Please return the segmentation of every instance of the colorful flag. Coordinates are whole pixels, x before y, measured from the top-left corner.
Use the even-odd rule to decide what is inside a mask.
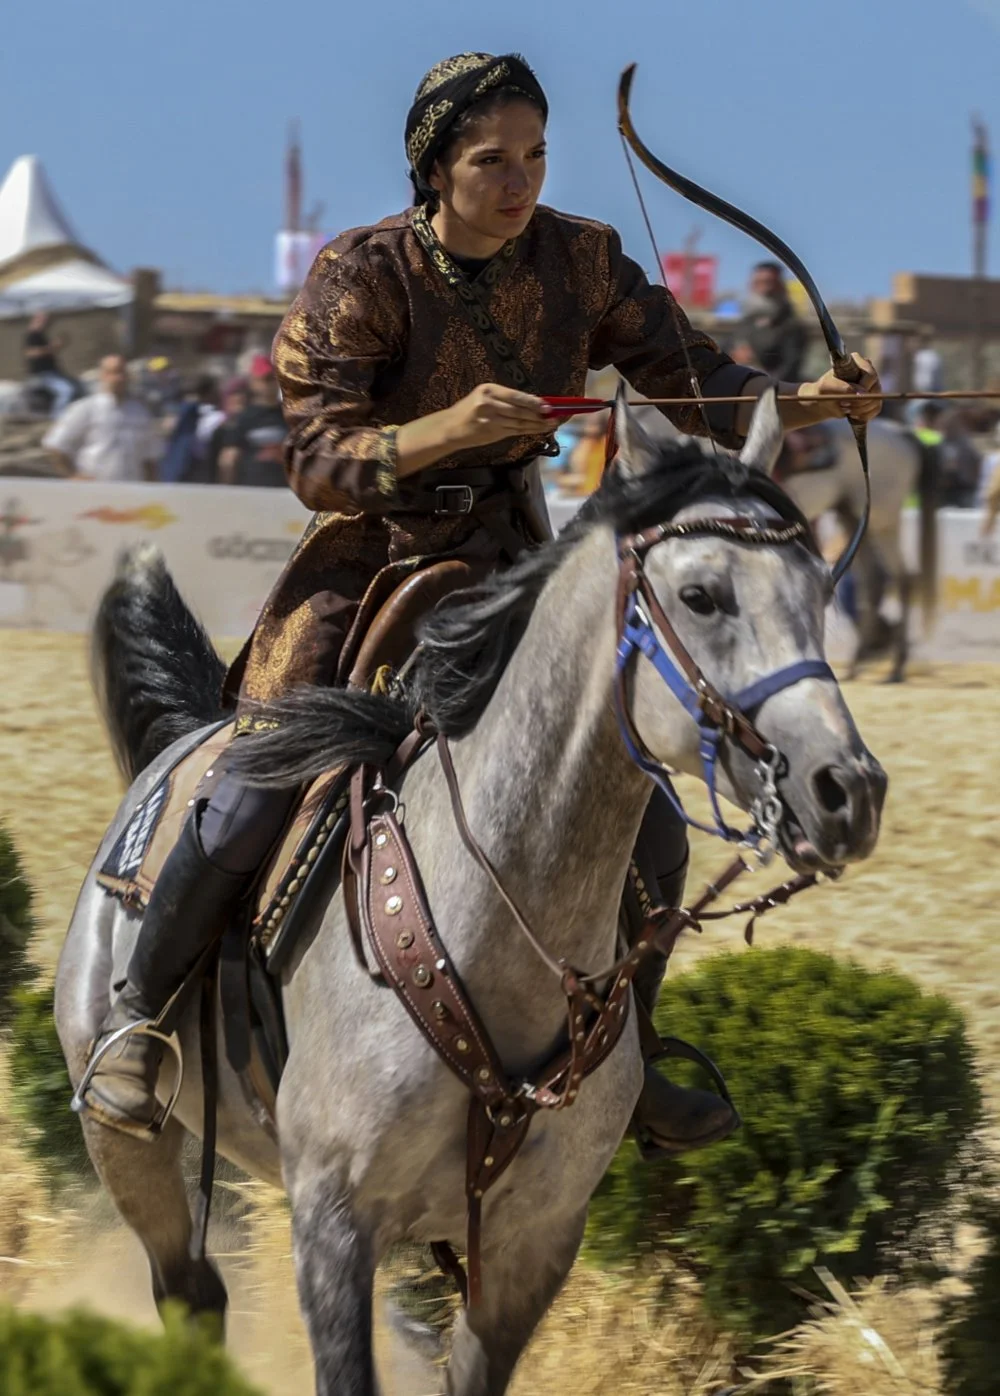
[[[989,198],[990,160],[987,129],[980,119],[973,118],[972,180],[973,220],[976,225],[985,225],[989,219]]]

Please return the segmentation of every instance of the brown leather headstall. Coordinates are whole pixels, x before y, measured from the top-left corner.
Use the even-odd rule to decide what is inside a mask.
[[[708,721],[742,746],[753,760],[762,760],[771,748],[749,718],[723,696],[707,679],[684,645],[663,609],[645,572],[645,557],[654,546],[671,538],[710,536],[748,544],[772,545],[789,543],[804,538],[808,530],[799,522],[771,528],[750,517],[733,517],[660,524],[619,540],[619,569],[616,608],[617,633],[622,634],[629,598],[637,592],[646,607],[651,619],[666,641],[680,669],[698,696],[700,706]],[[622,669],[616,676],[619,698],[619,710],[635,745],[649,760],[653,759],[632,720],[625,690],[626,672]]]

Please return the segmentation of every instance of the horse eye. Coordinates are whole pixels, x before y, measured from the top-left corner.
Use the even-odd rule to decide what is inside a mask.
[[[715,602],[705,588],[698,586],[688,586],[681,589],[680,598],[689,609],[700,615],[709,615],[715,612],[717,608]]]

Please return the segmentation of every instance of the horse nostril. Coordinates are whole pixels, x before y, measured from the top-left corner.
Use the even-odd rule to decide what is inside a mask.
[[[813,785],[822,808],[832,814],[838,814],[846,810],[849,804],[848,792],[835,772],[835,768],[827,766],[822,768],[813,775]]]

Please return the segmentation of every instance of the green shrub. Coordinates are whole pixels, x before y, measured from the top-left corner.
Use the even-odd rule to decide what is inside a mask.
[[[44,1163],[53,1181],[61,1182],[91,1170],[78,1117],[70,1109],[72,1087],[56,1031],[54,1017],[54,991],[52,987],[19,989],[14,996],[9,1055],[11,1091],[15,1114],[25,1126],[26,1141],[31,1152]]]
[[[7,1396],[257,1396],[255,1389],[239,1376],[212,1334],[210,1323],[187,1322],[180,1310],[166,1310],[164,1333],[148,1333],[78,1310],[53,1320],[5,1307],[0,1308],[0,1390]]]
[[[34,926],[31,889],[24,876],[13,840],[4,826],[0,823],[0,1028],[8,1027],[12,1011],[12,1000],[16,991],[33,977],[34,971],[28,960],[28,945]]]
[[[657,1025],[702,1047],[723,1069],[745,1123],[729,1141],[666,1163],[644,1165],[631,1142],[623,1146],[592,1206],[588,1240],[590,1252],[603,1262],[629,1261],[644,1249],[666,1247],[701,1276],[708,1310],[716,1320],[753,1340],[779,1332],[804,1317],[800,1289],[815,1287],[814,1266],[822,1263],[840,1277],[871,1276],[906,1259],[926,1260],[956,1183],[976,1167],[971,1137],[981,1121],[980,1091],[961,1013],[944,998],[923,993],[912,981],[894,972],[873,972],[808,950],[782,949],[716,957],[664,986]],[[696,1083],[698,1074],[678,1065],[672,1078]]]
[[[984,1233],[987,1248],[974,1263],[968,1275],[968,1293],[947,1302],[944,1311],[946,1326],[941,1345],[942,1363],[946,1379],[944,1389],[952,1396],[996,1396],[1000,1366],[1000,1208],[993,1204],[980,1207],[974,1217]]]

